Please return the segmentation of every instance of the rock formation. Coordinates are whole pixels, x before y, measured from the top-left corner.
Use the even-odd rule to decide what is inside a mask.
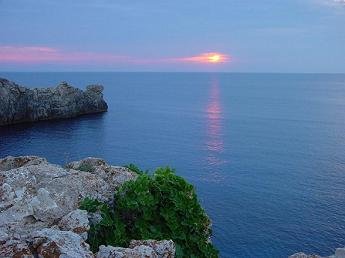
[[[314,254],[308,255],[304,253],[297,253],[293,255],[289,256],[289,258],[345,258],[345,248],[337,248],[334,255],[329,255],[331,256],[324,257]]]
[[[13,82],[0,78],[0,126],[18,123],[67,118],[75,117],[80,115],[107,111],[108,107],[102,96],[103,86],[99,85],[88,85],[85,91],[75,88],[64,82],[54,88],[39,88],[31,89],[20,86]]]
[[[113,197],[114,191],[126,181],[135,179],[137,175],[126,168],[108,165],[104,160],[93,158],[87,158],[83,160],[70,163],[64,168],[49,163],[43,158],[32,156],[25,156],[21,157],[7,157],[0,160],[0,257],[63,257],[67,258],[84,257],[110,258],[115,257],[160,257],[169,258],[175,256],[175,244],[170,240],[157,241],[153,240],[133,240],[128,248],[108,246],[101,246],[99,252],[94,254],[89,250],[89,245],[85,242],[90,225],[97,218],[83,210],[78,209],[80,201],[86,197],[95,198],[102,201],[111,202]]]

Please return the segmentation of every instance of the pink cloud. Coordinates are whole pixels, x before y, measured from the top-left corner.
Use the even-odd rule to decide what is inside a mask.
[[[221,64],[229,61],[230,57],[225,54],[215,52],[209,53],[205,53],[194,56],[174,58],[139,58],[117,55],[110,53],[84,52],[80,51],[70,51],[44,46],[0,46],[0,63],[7,64],[49,64],[53,63],[68,64],[91,64],[95,63],[102,64],[117,64],[121,63],[134,64],[159,64],[180,63],[203,64]]]
[[[222,53],[215,52],[212,52],[208,53],[203,53],[195,56],[178,58],[172,60],[176,60],[178,62],[194,63],[205,64],[220,64],[225,63],[230,61],[230,56]]]
[[[88,62],[107,63],[111,63],[127,61],[130,59],[124,56],[119,56],[111,54],[105,53],[81,52],[66,51],[54,48],[47,47],[43,46],[26,46],[22,47],[14,46],[0,46],[0,63],[18,63],[27,64],[50,63],[83,63]]]

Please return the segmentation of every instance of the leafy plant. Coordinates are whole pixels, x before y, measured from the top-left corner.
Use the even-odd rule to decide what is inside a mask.
[[[176,175],[173,169],[167,168],[158,168],[153,175],[144,174],[140,174],[136,180],[126,182],[115,194],[115,202],[116,208],[112,209],[107,205],[94,200],[85,199],[80,207],[91,212],[99,211],[102,216],[102,221],[98,224],[92,227],[89,233],[88,240],[93,250],[97,249],[99,245],[103,244],[127,246],[131,239],[172,239],[176,244],[176,257],[218,257],[218,252],[209,241],[211,233],[210,224],[210,220],[198,202],[196,194],[193,186],[189,184],[182,178]]]
[[[90,173],[95,171],[95,169],[92,165],[85,163],[81,164],[77,169],[78,170],[86,172],[90,172]]]
[[[123,166],[134,172],[138,174],[139,175],[147,173],[149,171],[144,171],[142,170],[134,164],[130,163],[130,164]]]
[[[120,218],[115,214],[113,209],[109,205],[90,198],[86,198],[80,203],[80,208],[88,211],[94,213],[98,212],[102,217],[101,221],[97,224],[91,224],[90,229],[88,232],[88,241],[90,245],[92,251],[96,252],[99,246],[103,244],[108,245],[119,246],[123,246],[127,245],[129,241],[126,234],[124,225]]]

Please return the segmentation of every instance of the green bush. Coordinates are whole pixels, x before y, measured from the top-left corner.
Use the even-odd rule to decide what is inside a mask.
[[[82,164],[76,169],[78,170],[86,172],[90,172],[91,173],[95,171],[95,169],[92,165],[85,163],[83,164]]]
[[[80,209],[83,209],[89,212],[98,212],[102,215],[102,219],[99,224],[94,225],[92,224],[88,233],[88,241],[90,245],[91,250],[94,252],[98,251],[98,247],[103,244],[103,245],[124,246],[128,245],[129,240],[125,231],[125,225],[120,218],[109,205],[90,198],[85,198],[80,205]]]
[[[99,224],[92,226],[89,232],[88,240],[93,250],[97,250],[99,245],[103,244],[121,246],[128,246],[130,239],[172,239],[176,245],[176,257],[208,257],[206,258],[218,257],[218,252],[208,240],[211,234],[210,221],[205,212],[198,202],[196,194],[193,186],[187,183],[183,178],[176,176],[173,170],[169,168],[159,168],[152,176],[141,173],[135,181],[129,181],[124,184],[115,195],[115,209],[96,200],[86,199],[81,203],[81,208],[91,212],[98,211],[102,214],[102,220]]]
[[[134,164],[130,163],[130,164],[123,166],[134,172],[138,174],[138,175],[143,174],[149,172],[147,171],[143,171],[138,167]]]

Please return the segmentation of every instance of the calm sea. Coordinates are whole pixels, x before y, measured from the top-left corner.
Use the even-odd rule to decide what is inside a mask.
[[[285,257],[298,251],[317,253],[324,255],[331,254],[336,247],[345,246],[345,75],[309,74],[225,74],[191,73],[0,73],[0,77],[4,77],[30,87],[53,86],[64,80],[83,88],[88,84],[100,83],[105,86],[105,97],[109,105],[109,112],[68,120],[20,125],[0,129],[0,156],[13,155],[38,155],[46,157],[51,162],[61,164],[88,156],[96,156],[106,159],[109,163],[119,165],[134,163],[146,170],[168,165],[174,167],[178,173],[195,185],[200,199],[212,220],[214,233],[213,240],[222,257]]]

